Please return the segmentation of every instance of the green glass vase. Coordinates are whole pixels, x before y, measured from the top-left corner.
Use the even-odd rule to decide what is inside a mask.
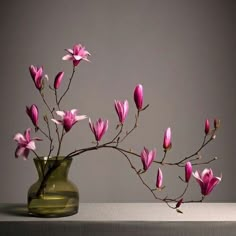
[[[39,159],[34,159],[34,161],[39,177],[37,181],[29,188],[28,195],[28,211],[30,215],[41,217],[60,217],[72,215],[78,213],[79,199],[79,194],[78,189],[68,178],[68,174],[72,159],[63,160],[63,156],[59,158],[51,158],[47,160]]]

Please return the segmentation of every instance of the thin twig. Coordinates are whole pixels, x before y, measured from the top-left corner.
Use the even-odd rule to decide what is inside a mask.
[[[72,80],[75,72],[75,66],[73,66],[73,68],[71,76],[69,80],[69,83],[67,88],[60,98],[58,102],[57,103],[58,107],[59,106],[63,98],[67,93],[69,91]]]

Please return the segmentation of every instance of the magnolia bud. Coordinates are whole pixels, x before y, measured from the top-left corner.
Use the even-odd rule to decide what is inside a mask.
[[[208,135],[210,131],[210,123],[208,119],[206,119],[205,124],[205,134]]]
[[[64,73],[65,72],[59,72],[56,76],[54,82],[54,89],[58,89],[60,87],[62,79],[63,79]]]
[[[169,126],[169,129],[168,127],[166,131],[165,131],[163,143],[163,148],[166,150],[170,149],[172,145],[171,142],[171,129]]]
[[[217,129],[220,127],[220,120],[218,119],[214,119],[214,128]]]
[[[135,87],[134,94],[134,99],[136,106],[139,111],[142,110],[143,102],[143,86],[140,84],[139,84]]]
[[[160,168],[158,168],[157,176],[156,183],[156,187],[160,189],[162,186],[163,180],[163,176],[162,172]]]
[[[188,161],[185,166],[185,182],[188,183],[191,177],[192,173],[192,165],[190,161]]]

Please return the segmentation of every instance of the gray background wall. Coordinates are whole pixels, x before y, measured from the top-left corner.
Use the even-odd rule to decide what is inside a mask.
[[[110,120],[109,133],[104,137],[104,141],[114,136],[117,119],[113,106],[114,99],[128,99],[130,103],[130,112],[125,128],[132,127],[135,111],[132,99],[133,88],[139,83],[144,84],[145,103],[150,103],[150,108],[141,116],[140,125],[135,134],[130,137],[125,144],[127,148],[131,147],[140,152],[144,145],[151,149],[156,146],[159,160],[162,156],[162,142],[164,130],[170,125],[173,133],[173,148],[168,156],[169,160],[184,156],[196,150],[203,138],[204,121],[207,117],[212,121],[216,116],[222,120],[222,126],[215,141],[201,153],[204,158],[219,157],[218,161],[209,165],[217,175],[223,174],[222,182],[207,199],[207,201],[227,202],[236,200],[235,181],[235,133],[236,129],[235,90],[236,61],[235,46],[236,6],[235,1],[211,0],[171,0],[128,0],[124,1],[106,0],[37,1],[33,0],[14,1],[10,0],[1,3],[0,23],[1,27],[1,91],[0,95],[1,111],[0,141],[1,145],[0,184],[1,188],[0,202],[25,202],[28,188],[37,177],[32,160],[26,161],[13,158],[16,145],[12,139],[15,132],[20,132],[32,125],[25,113],[25,105],[38,104],[41,114],[46,112],[29,75],[28,68],[30,64],[43,65],[52,83],[56,73],[62,69],[68,78],[70,74],[71,64],[60,59],[66,53],[62,50],[78,43],[83,43],[91,54],[91,63],[83,63],[78,67],[71,91],[63,103],[65,109],[78,108],[82,114],[86,114],[94,120],[101,116]],[[79,187],[82,202],[150,202],[155,201],[152,196],[139,181],[125,159],[114,151],[103,150],[96,152],[92,152],[75,159],[69,176]],[[81,147],[88,146],[93,139],[87,121],[82,121],[68,134],[63,145],[63,152],[66,153],[77,146]],[[176,176],[183,174],[176,168],[164,169],[166,190],[170,193],[180,193],[182,186]],[[152,166],[146,178],[150,184],[155,184],[157,166]],[[199,197],[199,187],[192,178],[192,187],[188,197],[193,198]],[[39,153],[43,154],[48,146],[41,142],[38,146]],[[140,160],[135,165],[140,165]]]

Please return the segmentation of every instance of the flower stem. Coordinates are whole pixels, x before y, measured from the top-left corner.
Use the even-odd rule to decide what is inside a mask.
[[[75,72],[75,66],[73,66],[73,68],[71,76],[69,80],[69,83],[67,88],[60,98],[58,102],[57,103],[58,107],[59,106],[63,98],[67,93],[69,91],[72,80]]]

